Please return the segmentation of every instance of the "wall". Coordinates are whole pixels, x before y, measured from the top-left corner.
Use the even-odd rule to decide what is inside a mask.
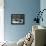
[[[31,32],[32,26],[33,23],[34,25],[33,21],[34,17],[38,16],[35,14],[35,13],[39,11],[40,7],[40,0],[5,0],[4,3],[5,1],[4,6],[5,4],[4,9],[4,24],[5,30],[4,28],[5,33],[4,31],[5,39],[5,40],[10,41],[17,41],[21,38],[25,36],[30,30]],[[18,14],[21,13],[25,14],[25,24],[23,25],[12,25],[11,22],[11,14],[16,14],[17,12]]]
[[[46,10],[44,11],[42,16],[44,20],[43,19],[43,23],[41,20],[40,25],[46,26],[46,19],[45,21],[46,17]],[[41,11],[44,9],[46,9],[46,5],[45,7],[46,3],[46,0],[41,0],[40,3],[40,7]]]
[[[4,41],[4,0],[0,0],[0,42]]]

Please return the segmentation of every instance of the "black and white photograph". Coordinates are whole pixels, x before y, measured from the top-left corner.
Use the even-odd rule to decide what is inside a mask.
[[[22,24],[24,24],[24,20],[25,22],[24,17],[25,19],[24,15],[25,14],[11,14],[11,24],[19,24],[17,25]]]

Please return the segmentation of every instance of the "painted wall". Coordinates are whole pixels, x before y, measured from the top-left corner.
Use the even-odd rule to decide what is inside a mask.
[[[4,25],[5,29],[3,30],[5,30],[4,35],[5,33],[5,40],[10,41],[17,41],[21,38],[25,36],[30,30],[31,32],[32,26],[33,23],[34,25],[33,21],[34,17],[38,16],[36,14],[36,12],[38,12],[40,8],[40,0],[5,0],[4,3],[5,1],[4,6],[5,4],[4,9],[5,7],[4,12]],[[23,25],[12,25],[11,22],[11,14],[16,14],[17,12],[17,14],[21,13],[25,14],[25,24]]]
[[[0,0],[0,42],[3,42],[4,40],[4,0]]]

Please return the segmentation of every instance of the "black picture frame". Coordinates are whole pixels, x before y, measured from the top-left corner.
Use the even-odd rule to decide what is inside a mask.
[[[23,25],[25,22],[25,15],[23,14],[11,14],[11,24],[16,25]]]

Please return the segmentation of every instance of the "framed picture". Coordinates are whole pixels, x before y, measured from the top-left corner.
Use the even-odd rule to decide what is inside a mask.
[[[20,25],[24,24],[25,22],[25,15],[23,14],[11,14],[11,24]]]

